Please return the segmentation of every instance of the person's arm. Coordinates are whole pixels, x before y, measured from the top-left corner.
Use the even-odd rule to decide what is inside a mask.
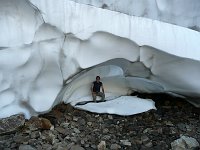
[[[92,93],[93,91],[94,83],[92,83],[91,90]]]
[[[101,87],[102,87],[102,91],[104,94],[104,90],[103,83]]]

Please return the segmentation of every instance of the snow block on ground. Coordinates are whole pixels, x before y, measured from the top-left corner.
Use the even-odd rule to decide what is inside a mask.
[[[77,108],[85,110],[92,112],[99,113],[104,113],[121,115],[125,116],[130,115],[132,115],[144,112],[152,109],[156,109],[153,101],[149,99],[142,99],[137,97],[129,96],[122,96],[113,100],[109,100],[104,102],[94,103],[88,103],[84,105],[79,105],[81,106],[76,105],[75,108]]]

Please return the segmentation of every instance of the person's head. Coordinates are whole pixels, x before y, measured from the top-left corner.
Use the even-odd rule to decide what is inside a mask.
[[[96,81],[99,82],[100,80],[100,76],[96,76]]]

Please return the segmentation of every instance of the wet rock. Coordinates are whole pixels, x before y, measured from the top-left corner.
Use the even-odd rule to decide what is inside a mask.
[[[109,130],[110,129],[106,128],[104,129],[103,130],[104,135],[105,134],[109,132]]]
[[[165,125],[170,126],[174,126],[174,124],[170,121],[164,121]]]
[[[52,144],[56,144],[54,143],[58,142],[58,139],[56,139],[56,135],[54,134],[53,133],[51,130],[45,130],[42,132],[41,139],[46,142]]]
[[[22,134],[14,136],[13,140],[15,141],[13,142],[20,143],[24,143],[28,142],[29,138],[30,139],[28,135],[25,135]]]
[[[51,150],[52,149],[52,145],[50,144],[44,144],[43,143],[42,148],[46,150]]]
[[[91,146],[92,149],[97,149],[97,146],[93,144]]]
[[[180,130],[185,131],[186,131],[186,125],[182,123],[178,123],[180,124],[177,124],[177,126]]]
[[[146,135],[142,135],[144,136],[141,136],[141,141],[144,143],[149,141],[149,139]]]
[[[25,118],[24,115],[20,114],[18,115],[14,115],[10,117],[2,119],[0,119],[0,135],[8,133],[15,132],[19,127],[23,126],[25,122]]]
[[[77,134],[81,133],[80,132],[80,130],[76,128],[74,128],[74,132]]]
[[[45,118],[31,117],[31,119],[27,122],[25,124],[28,129],[29,127],[29,130],[34,131],[35,130],[44,129],[48,130],[52,128],[53,126],[49,120]]]
[[[90,126],[92,125],[92,122],[87,122],[87,125]]]
[[[112,115],[108,115],[108,119],[113,120],[113,116]]]
[[[102,141],[98,144],[97,149],[100,150],[106,150],[106,142],[104,141]]]
[[[149,148],[153,146],[152,142],[150,141],[148,141],[148,142],[144,144],[144,146]]]
[[[2,141],[9,140],[13,138],[13,135],[1,135],[0,137],[0,141]]]
[[[151,133],[153,130],[151,128],[147,128],[142,132],[145,133]]]
[[[128,140],[120,140],[121,143],[126,146],[131,146],[131,142]]]
[[[20,145],[19,148],[19,150],[35,150],[37,149],[29,145]]]
[[[70,149],[71,150],[86,150],[84,148],[79,145],[72,145]]]
[[[35,145],[39,144],[37,139],[30,139],[28,142],[28,144],[32,146],[37,146]]]
[[[31,132],[31,137],[32,139],[36,139],[39,138],[41,133],[38,131],[33,131],[35,132]]]
[[[111,138],[111,136],[109,135],[104,135],[102,138],[102,140],[110,140]]]
[[[64,135],[66,135],[67,131],[65,128],[60,127],[56,127],[55,130]]]
[[[87,122],[83,119],[80,119],[79,122],[80,125],[85,125],[86,123]]]
[[[113,150],[117,150],[121,149],[121,146],[117,144],[111,144],[110,149]]]
[[[186,127],[187,132],[191,132],[193,129],[193,127],[189,125],[184,126]]]
[[[60,124],[60,127],[67,128],[69,127],[70,123],[68,122],[64,122]]]
[[[185,149],[192,150],[196,148],[199,148],[199,144],[196,139],[192,138],[193,137],[181,136],[182,137],[178,139],[171,143],[171,146],[172,150],[178,150]]]

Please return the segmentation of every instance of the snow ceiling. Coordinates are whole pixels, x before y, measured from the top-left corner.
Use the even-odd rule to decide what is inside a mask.
[[[138,113],[151,109],[155,109],[153,101],[147,99],[145,100],[135,97],[127,96],[133,91],[152,93],[167,93],[185,98],[195,106],[200,108],[200,5],[200,0],[177,0],[173,1],[161,0],[80,0],[0,0],[0,114],[0,118],[7,117],[13,114],[22,113],[28,118],[33,115],[46,112],[60,102],[70,103],[76,107],[94,112],[127,115]],[[102,103],[92,103],[80,106],[75,106],[77,102],[92,100],[90,90],[91,82],[95,80],[96,75],[100,75],[104,84],[106,96],[109,101]]]

